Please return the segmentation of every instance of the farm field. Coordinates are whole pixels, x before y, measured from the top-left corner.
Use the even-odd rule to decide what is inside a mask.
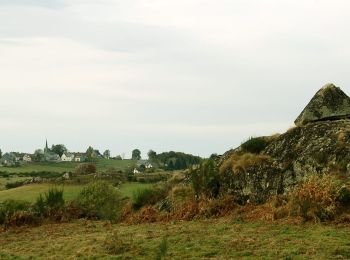
[[[0,202],[4,201],[8,199],[29,201],[30,202],[34,202],[39,195],[39,194],[44,193],[50,188],[53,187],[64,188],[64,196],[65,200],[69,201],[75,199],[84,186],[82,185],[64,185],[66,186],[43,183],[45,184],[35,184],[27,185],[11,189],[5,190],[0,190]],[[126,197],[132,197],[133,191],[139,189],[150,187],[153,184],[135,183],[123,183],[119,188],[120,192]]]
[[[244,223],[227,218],[221,219],[182,222],[129,225],[120,224],[112,225],[105,222],[95,222],[80,220],[70,223],[44,225],[39,227],[11,229],[0,234],[0,259],[74,259],[78,258],[91,259],[158,259],[161,251],[165,254],[165,259],[277,259],[350,259],[350,226],[341,226],[314,224],[296,225],[277,223]]]
[[[31,163],[25,164],[19,167],[0,167],[0,171],[4,172],[13,173],[39,172],[43,171],[54,172],[64,173],[65,172],[73,172],[76,167],[79,163],[77,162],[61,162],[59,163]],[[119,170],[124,170],[134,165],[136,161],[130,160],[118,160],[98,159],[96,163],[97,171],[101,171],[105,170],[110,167],[113,167]]]
[[[14,177],[12,176],[8,178],[0,178],[0,191],[5,189],[5,185],[8,183],[11,183],[19,181],[23,181],[31,179],[31,177]]]

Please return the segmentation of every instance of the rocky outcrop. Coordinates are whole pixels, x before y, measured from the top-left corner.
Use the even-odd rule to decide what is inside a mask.
[[[222,186],[222,191],[233,194],[239,201],[243,202],[247,201],[262,202],[266,201],[271,195],[284,194],[309,175],[321,174],[342,174],[347,177],[350,173],[350,119],[347,119],[347,114],[346,110],[348,97],[339,89],[332,85],[327,85],[318,92],[310,103],[308,107],[304,109],[299,122],[297,126],[278,136],[267,138],[268,144],[258,156],[266,156],[270,159],[258,164],[254,164],[250,163],[250,166],[244,168],[234,167],[222,167],[230,160],[235,160],[244,154],[244,151],[237,149],[229,151],[223,155],[220,162],[222,171],[221,173],[223,181]],[[317,114],[317,120],[309,121],[305,120],[307,114]],[[326,108],[324,107],[318,110],[314,107],[316,103],[319,104],[327,104]],[[311,111],[311,107],[315,111],[324,111],[319,114],[304,111]],[[341,100],[341,105],[331,103],[335,101],[332,99]],[[328,107],[332,104],[338,107],[334,108]],[[338,119],[338,116],[345,117],[345,119]],[[320,100],[321,96],[326,100]],[[314,98],[317,102],[313,102]]]
[[[295,121],[296,126],[300,126],[305,125],[311,122],[349,118],[350,118],[350,98],[338,87],[332,84],[327,84],[318,91]]]

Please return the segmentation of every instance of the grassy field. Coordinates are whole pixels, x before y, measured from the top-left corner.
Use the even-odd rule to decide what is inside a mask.
[[[67,185],[63,186],[59,185],[48,184],[44,183],[46,184],[35,184],[27,185],[12,189],[0,191],[0,202],[8,199],[21,200],[32,202],[34,202],[39,195],[39,194],[44,193],[51,187],[56,187],[65,189],[64,190],[64,198],[67,200],[71,200],[75,198],[83,187],[82,185]]]
[[[0,171],[11,173],[15,173],[38,172],[43,171],[54,172],[58,172],[62,173],[67,172],[73,172],[76,167],[79,163],[77,162],[61,162],[59,163],[29,163],[19,167],[0,167]],[[105,170],[110,167],[113,167],[117,169],[123,170],[134,165],[136,161],[130,160],[117,160],[100,159],[96,162],[97,170],[100,171]]]
[[[49,184],[46,183],[42,184],[35,184],[27,185],[12,189],[6,190],[0,190],[0,202],[6,200],[6,199],[23,200],[31,202],[34,202],[40,193],[44,193],[50,188],[55,186],[54,184]],[[127,197],[132,197],[133,190],[139,189],[146,188],[151,186],[151,184],[137,183],[124,183],[119,188],[122,194]],[[76,197],[84,186],[82,185],[67,185],[63,186],[56,186],[56,187],[64,189],[64,198],[69,201],[75,199]],[[0,180],[3,179],[5,178],[0,178]]]
[[[155,259],[159,253],[161,243],[166,254],[164,259],[276,259],[350,259],[350,227],[329,225],[313,224],[298,225],[262,223],[243,223],[228,219],[214,220],[134,225],[130,226],[122,224],[112,225],[102,222],[93,222],[82,220],[71,223],[46,225],[34,228],[11,229],[0,234],[0,259],[74,259],[78,258],[89,259]]]
[[[30,177],[14,177],[12,176],[8,178],[0,178],[0,191],[5,189],[5,185],[8,183],[11,183],[19,181],[24,181],[32,178]]]

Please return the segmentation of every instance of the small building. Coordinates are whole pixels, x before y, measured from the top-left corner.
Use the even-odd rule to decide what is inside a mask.
[[[31,162],[32,160],[31,156],[27,154],[25,154],[22,159],[24,162]]]
[[[77,162],[84,162],[86,159],[86,155],[83,153],[75,153],[74,156],[74,161]]]
[[[74,155],[70,153],[63,153],[61,157],[61,161],[68,162],[72,162],[74,159]]]

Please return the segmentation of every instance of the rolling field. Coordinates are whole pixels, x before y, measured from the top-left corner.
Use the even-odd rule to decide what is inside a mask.
[[[13,173],[39,172],[43,171],[54,172],[64,173],[65,172],[73,172],[76,167],[79,163],[77,162],[68,162],[50,163],[46,163],[29,163],[19,167],[0,167],[0,171],[4,172]],[[117,160],[99,159],[96,163],[97,171],[101,171],[105,170],[110,167],[113,167],[120,170],[124,170],[128,168],[128,167],[132,167],[136,162],[132,160]]]
[[[12,176],[8,178],[0,178],[0,191],[5,189],[5,185],[8,183],[11,183],[19,181],[23,181],[31,179],[31,177],[12,177]]]
[[[296,225],[277,223],[246,223],[228,219],[198,221],[128,225],[123,224],[111,225],[105,222],[96,222],[81,220],[70,223],[43,225],[39,227],[11,229],[0,233],[0,259],[74,259],[78,258],[89,259],[228,259],[350,259],[350,226],[341,226],[314,224]],[[162,250],[164,258],[157,258]]]
[[[65,200],[69,201],[75,199],[84,186],[82,185],[64,185],[66,186],[43,183],[45,184],[35,184],[27,185],[7,190],[0,190],[0,202],[8,199],[29,201],[30,202],[34,202],[39,195],[39,194],[44,193],[50,188],[54,187],[63,188],[64,190],[64,196]],[[126,197],[130,197],[131,199],[134,190],[139,189],[146,188],[151,186],[151,184],[135,183],[123,183],[119,188],[120,192]]]

